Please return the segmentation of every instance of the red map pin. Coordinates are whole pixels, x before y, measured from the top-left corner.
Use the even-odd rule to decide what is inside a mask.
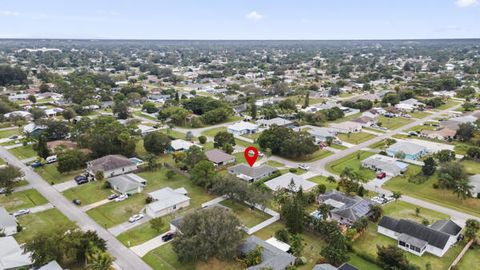
[[[245,149],[244,154],[246,160],[248,164],[252,167],[256,161],[256,160],[258,156],[258,151],[255,147],[251,146],[250,146]],[[250,152],[253,152],[253,155],[250,155]]]

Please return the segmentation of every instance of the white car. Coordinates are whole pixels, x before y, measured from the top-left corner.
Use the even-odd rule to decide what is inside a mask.
[[[50,156],[46,158],[46,163],[49,164],[53,163],[57,161],[57,155],[52,155],[54,156]]]
[[[15,217],[16,217],[28,214],[29,212],[30,214],[30,210],[28,209],[22,209],[20,210],[19,210],[13,213],[12,215]]]
[[[310,168],[308,165],[304,164],[300,164],[299,163],[298,168],[304,170],[309,170]]]
[[[134,216],[130,217],[128,221],[131,223],[133,223],[145,217],[144,216],[143,214],[135,214],[137,215],[132,215]]]
[[[117,202],[120,202],[128,198],[128,195],[124,194],[120,195],[119,197],[115,198],[116,203]]]

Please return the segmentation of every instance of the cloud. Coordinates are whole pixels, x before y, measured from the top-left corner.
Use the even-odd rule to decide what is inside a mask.
[[[457,6],[462,7],[469,7],[474,6],[479,4],[479,0],[456,0],[455,3]]]
[[[258,21],[264,18],[264,16],[260,14],[256,11],[252,11],[246,15],[246,18],[253,21]]]
[[[18,12],[6,10],[2,10],[4,11],[0,11],[0,16],[17,16],[21,13]]]

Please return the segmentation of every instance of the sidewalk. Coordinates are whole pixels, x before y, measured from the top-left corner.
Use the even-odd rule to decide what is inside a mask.
[[[51,203],[45,203],[47,204],[37,206],[35,207],[30,208],[29,207],[30,213],[36,213],[45,211],[51,209],[55,208],[54,207]]]

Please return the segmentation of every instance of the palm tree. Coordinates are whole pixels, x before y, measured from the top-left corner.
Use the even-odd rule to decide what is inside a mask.
[[[471,192],[472,186],[470,185],[468,180],[464,179],[458,181],[455,186],[453,192],[453,193],[457,195],[457,197],[463,200],[468,199],[466,198],[471,197]]]
[[[323,204],[325,203],[321,204],[318,208],[318,210],[322,216],[322,219],[325,220],[329,217],[330,217],[331,206],[327,204]]]
[[[93,250],[93,252],[87,255],[87,261],[88,261],[87,265],[87,269],[92,270],[110,270],[112,265],[113,259],[108,253],[100,251],[101,250],[95,249],[97,250]]]

